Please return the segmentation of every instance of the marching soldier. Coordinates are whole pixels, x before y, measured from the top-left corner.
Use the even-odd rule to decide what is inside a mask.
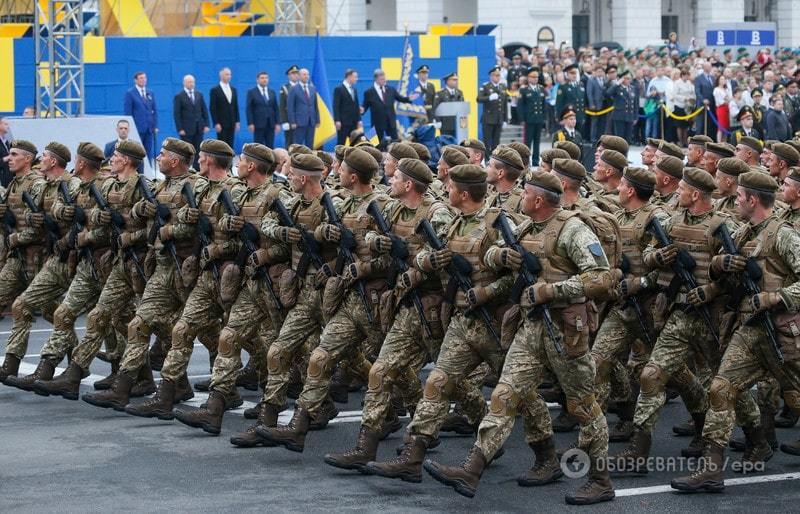
[[[618,193],[618,188],[622,178],[624,169],[627,167],[627,158],[622,154],[614,150],[604,150],[595,164],[593,175],[594,180],[600,185],[602,189],[593,193],[590,198],[595,205],[600,209],[611,214],[616,214],[620,207]]]
[[[717,492],[724,490],[724,449],[731,436],[735,419],[734,402],[742,393],[749,394],[749,388],[758,380],[773,377],[779,380],[787,406],[796,412],[800,412],[800,368],[796,359],[797,351],[791,328],[797,324],[798,282],[800,275],[800,235],[789,225],[774,214],[772,206],[779,186],[773,178],[758,172],[749,172],[739,176],[737,200],[745,224],[731,236],[740,254],[720,253],[711,260],[711,271],[733,288],[741,288],[739,274],[743,272],[748,258],[753,258],[764,273],[756,284],[758,293],[743,295],[739,309],[741,325],[734,333],[725,351],[720,367],[710,387],[709,406],[702,431],[705,444],[700,468],[690,476],[673,479],[670,485],[677,490]],[[770,459],[772,451],[760,427],[744,426],[744,430],[750,446],[750,454],[745,454],[738,470],[746,473],[745,463],[752,465]],[[771,317],[777,328],[777,341],[771,341],[760,323],[744,323],[747,319],[760,313]],[[777,344],[785,362],[779,363],[773,344]]]
[[[702,168],[713,177],[716,174],[718,161],[723,158],[734,157],[734,149],[726,143],[715,143],[706,143],[702,161]]]
[[[642,163],[642,165],[651,171],[654,171],[653,166],[655,162],[655,154],[661,142],[661,139],[647,138],[645,145],[640,154]]]
[[[689,137],[687,146],[686,157],[686,166],[691,167],[703,167],[703,159],[705,152],[705,145],[714,141],[711,138],[702,134]]]
[[[487,183],[492,186],[494,191],[487,199],[487,206],[500,208],[511,214],[520,212],[522,190],[519,186],[519,178],[525,169],[523,162],[518,153],[508,146],[502,145],[495,149],[490,158],[487,168]]]
[[[756,166],[760,164],[760,156],[763,151],[764,145],[760,140],[750,136],[744,135],[741,136],[736,144],[736,149],[735,156],[745,162],[749,166]]]
[[[355,448],[340,454],[327,454],[324,461],[330,465],[345,469],[361,469],[369,462],[375,460],[382,429],[391,409],[390,399],[393,384],[403,385],[407,396],[414,391],[413,402],[406,400],[406,404],[412,414],[422,391],[404,383],[404,375],[410,372],[415,380],[422,366],[438,354],[444,332],[439,313],[443,294],[441,281],[436,274],[419,270],[416,257],[426,243],[415,231],[420,220],[429,219],[438,236],[444,238],[453,217],[449,209],[442,203],[425,196],[425,189],[434,179],[428,167],[418,159],[402,159],[392,182],[391,196],[397,200],[386,204],[383,214],[385,219],[391,222],[392,233],[408,242],[407,271],[399,276],[394,290],[389,293],[397,306],[387,335],[378,357],[370,369],[369,387],[365,396],[362,423]],[[371,231],[367,236],[370,246],[379,253],[387,253],[392,249],[390,237]],[[409,300],[412,294],[418,294],[422,312]],[[412,385],[419,388],[418,380]],[[424,329],[424,322],[430,332]]]
[[[659,205],[670,213],[676,213],[680,207],[678,202],[679,200],[678,188],[683,175],[684,166],[681,160],[673,156],[665,155],[655,159],[652,166],[656,180],[653,202]]]
[[[433,113],[433,108],[435,93],[435,87],[432,83],[428,82],[429,68],[427,65],[423,64],[416,70],[418,81],[418,85],[414,92],[417,94],[423,96],[423,103],[426,113],[426,122],[428,123],[432,122],[434,118]]]
[[[567,83],[559,87],[556,96],[555,112],[563,114],[568,107],[575,113],[576,119],[576,124],[572,127],[582,134],[586,120],[585,107],[586,90],[584,86],[579,79],[579,72],[577,64],[570,64],[564,68],[565,77],[567,78]]]
[[[486,154],[486,146],[481,140],[468,138],[459,143],[460,146],[466,149],[470,164],[483,165]]]
[[[355,148],[348,151],[340,169],[340,179],[343,186],[351,190],[351,194],[335,209],[343,226],[352,231],[356,240],[353,262],[348,263],[340,276],[330,278],[326,283],[323,304],[323,313],[327,320],[319,342],[309,358],[307,377],[292,418],[288,425],[279,427],[257,426],[256,433],[269,444],[283,446],[292,451],[302,452],[312,417],[322,410],[329,401],[329,389],[334,366],[346,357],[352,367],[368,372],[370,366],[365,357],[377,352],[383,337],[376,319],[379,313],[378,300],[387,287],[386,277],[387,261],[384,257],[375,258],[364,236],[375,226],[367,211],[368,204],[375,200],[381,209],[389,197],[374,191],[371,183],[379,164],[364,150]],[[320,223],[315,230],[315,239],[339,245],[343,230],[329,217],[326,223]],[[276,345],[276,351],[285,350],[284,345]]]
[[[405,143],[393,143],[389,148],[387,152],[384,153],[383,162],[384,177],[388,185],[387,194],[392,195],[392,179],[397,170],[399,163],[399,161],[405,158],[417,159],[417,154],[411,146]]]
[[[433,113],[441,103],[452,102],[464,102],[463,92],[458,87],[458,75],[454,72],[445,76],[444,79],[446,86],[435,94],[433,106]],[[440,116],[436,118],[441,124],[440,131],[441,135],[449,135],[455,137],[457,123],[461,122],[456,116]]]
[[[0,274],[0,306],[9,306],[23,291],[41,266],[43,249],[43,229],[32,225],[27,216],[27,207],[23,201],[22,194],[27,192],[36,202],[44,187],[44,178],[31,168],[36,159],[38,150],[34,144],[23,140],[18,140],[11,143],[7,164],[14,177],[8,186],[4,200],[0,207],[0,215],[5,216],[7,211],[11,212],[15,219],[15,227],[4,226],[7,256]],[[8,377],[17,375],[24,352],[19,355],[6,351],[3,364],[0,368],[0,381],[5,381]]]
[[[556,374],[568,397],[568,408],[581,422],[580,444],[588,451],[590,460],[589,479],[576,493],[566,495],[567,504],[592,504],[613,499],[614,491],[607,470],[598,462],[607,456],[608,438],[607,423],[593,392],[595,368],[589,352],[589,332],[585,322],[588,318],[588,303],[597,296],[604,294],[611,285],[609,266],[599,241],[589,228],[577,218],[577,213],[562,210],[559,204],[562,191],[559,179],[550,173],[536,171],[526,184],[523,199],[523,212],[531,218],[518,227],[517,235],[523,248],[543,261],[543,272],[538,281],[524,290],[520,307],[524,311],[509,350],[499,383],[493,392],[490,410],[479,426],[477,440],[460,467],[445,466],[431,460],[425,460],[424,469],[437,480],[467,497],[474,495],[483,471],[511,432],[517,410],[531,394],[535,395],[544,369],[549,368]],[[519,269],[522,259],[521,253],[504,246],[491,246],[482,260],[493,269]],[[541,462],[555,460],[555,445],[551,434],[545,439],[530,443]],[[549,307],[553,322],[551,326],[538,314],[540,305]],[[565,343],[559,349],[547,334],[549,329]]]
[[[717,166],[717,172],[714,179],[720,197],[715,202],[715,209],[719,212],[727,214],[738,221],[742,220],[739,218],[740,212],[736,205],[736,201],[739,176],[750,171],[749,166],[741,160],[736,158],[723,158],[718,161]]]
[[[580,148],[583,141],[582,137],[576,126],[577,120],[576,113],[573,106],[569,105],[560,114],[560,119],[563,127],[559,129],[553,134],[553,143],[566,141],[574,143]]]
[[[71,153],[67,147],[57,142],[52,142],[45,147],[40,160],[40,168],[45,181],[33,197],[26,213],[27,221],[34,230],[43,230],[45,243],[42,256],[47,258],[23,293],[18,296],[12,305],[13,323],[10,336],[6,344],[6,353],[22,359],[27,351],[29,333],[34,320],[34,310],[53,313],[60,297],[69,287],[72,278],[76,255],[70,248],[67,235],[71,227],[71,220],[65,219],[59,191],[60,183],[65,181],[68,195],[73,199],[81,181],[66,171],[66,166],[71,160]],[[19,379],[15,376],[8,376],[3,383],[29,391],[36,378],[52,379],[57,362],[47,359],[41,359],[34,374]],[[47,217],[55,224],[52,229],[45,226]]]
[[[769,173],[779,184],[782,183],[792,167],[797,166],[800,161],[800,153],[793,147],[785,143],[776,142],[771,146],[772,156],[769,160]]]
[[[500,68],[496,66],[489,71],[490,80],[484,83],[479,90],[477,98],[477,102],[484,105],[481,120],[484,144],[487,152],[491,154],[499,143],[503,125],[507,120],[507,115],[508,95],[505,86],[500,83]]]
[[[113,265],[95,306],[88,315],[85,335],[73,351],[71,362],[62,374],[50,381],[37,380],[34,385],[37,394],[58,395],[70,400],[77,400],[81,380],[89,374],[89,366],[100,350],[104,338],[112,326],[119,332],[127,333],[126,325],[134,316],[136,297],[140,295],[145,286],[146,278],[142,267],[146,252],[146,221],[132,216],[132,206],[142,198],[139,183],[138,167],[146,156],[144,148],[137,142],[126,140],[118,143],[110,160],[111,170],[115,177],[102,184],[101,195],[108,205],[107,209],[94,209],[90,216],[91,226],[98,226],[88,236],[88,242],[102,247],[105,238],[110,236],[113,230],[118,231],[118,239],[108,241],[117,252],[112,257]],[[171,162],[163,159],[165,148],[182,148],[185,154],[175,159],[182,162],[186,175],[194,157],[194,150],[190,144],[176,139],[168,138],[163,144],[159,160],[161,172],[169,177]],[[156,390],[151,375],[147,370],[131,377],[131,395],[149,394]],[[112,212],[117,213],[124,223],[123,227],[112,228]]]
[[[265,279],[258,277],[258,269],[275,277],[273,281],[275,289],[286,266],[278,265],[289,256],[285,243],[270,242],[263,236],[258,241],[253,244],[257,246],[256,251],[248,255],[244,281],[219,337],[218,352],[213,368],[208,402],[201,409],[176,411],[175,417],[181,422],[215,435],[219,434],[225,409],[225,398],[235,396],[237,374],[242,366],[241,357],[242,347],[250,354],[250,364],[257,373],[257,379],[266,379],[266,363],[268,348],[274,341],[283,319],[282,315],[270,293]],[[271,177],[274,161],[273,152],[268,147],[258,144],[245,144],[238,165],[238,177],[246,183],[248,189],[232,191],[239,194],[234,199],[240,210],[238,215],[227,213],[219,220],[219,227],[229,227],[238,235],[248,222],[260,231],[260,224],[276,197],[286,202],[290,196],[283,186],[272,182]]]
[[[531,166],[539,166],[541,134],[546,120],[545,113],[545,104],[547,95],[543,88],[539,83],[539,68],[534,67],[527,72],[528,80],[527,85],[520,87],[517,108],[519,114],[525,125],[525,145],[532,149],[532,159],[530,163],[525,163]]]
[[[442,198],[446,198],[448,194],[450,183],[450,178],[449,174],[451,169],[456,166],[469,163],[469,158],[467,152],[463,147],[459,147],[455,145],[447,145],[442,150],[441,156],[437,165],[437,181],[434,181],[432,187],[437,195]]]
[[[299,69],[296,65],[292,65],[287,69],[286,74],[288,79],[287,83],[281,86],[279,96],[279,110],[280,120],[285,139],[285,147],[288,148],[294,141],[294,131],[290,126],[288,114],[288,101],[289,91],[299,82]]]

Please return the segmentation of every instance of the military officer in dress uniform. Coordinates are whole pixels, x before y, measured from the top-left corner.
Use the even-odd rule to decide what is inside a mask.
[[[507,82],[509,89],[511,85],[519,80],[519,77],[524,76],[526,72],[526,68],[522,63],[522,57],[519,52],[515,52],[512,56],[512,64],[509,68],[507,74]]]
[[[294,131],[290,127],[288,116],[288,109],[287,104],[289,92],[298,82],[299,78],[299,68],[295,65],[293,65],[286,70],[288,82],[280,87],[279,102],[279,114],[285,138],[285,147],[288,148],[294,141]]]
[[[442,103],[447,102],[460,102],[464,101],[463,92],[457,87],[458,83],[458,75],[454,72],[444,77],[446,87],[435,94],[433,106],[434,113],[437,107]],[[448,116],[436,118],[441,122],[440,135],[448,135],[455,136],[456,130],[456,125],[458,122],[457,117]]]
[[[517,109],[519,114],[525,125],[525,133],[524,140],[527,147],[531,148],[532,154],[531,166],[537,166],[539,162],[539,151],[541,134],[545,121],[544,107],[546,99],[546,94],[543,88],[539,83],[539,68],[533,67],[528,72],[528,84],[520,88]]]
[[[564,70],[568,82],[558,88],[556,100],[556,112],[563,112],[567,106],[571,106],[576,115],[576,126],[578,132],[582,132],[586,120],[585,107],[585,101],[586,93],[585,88],[580,81],[578,67],[574,64],[569,64]]]
[[[739,144],[742,137],[747,136],[763,141],[763,134],[759,128],[754,125],[754,112],[752,107],[744,105],[737,115],[737,119],[740,123],[741,127],[735,129],[730,136],[730,143],[735,146]]]
[[[503,125],[507,120],[507,110],[508,98],[506,87],[500,83],[500,67],[496,66],[489,71],[490,80],[482,85],[478,93],[477,102],[483,104],[483,113],[481,119],[484,143],[488,153],[491,153],[500,141],[500,137]]]
[[[564,141],[569,141],[574,143],[580,148],[582,144],[582,137],[577,128],[577,115],[573,106],[569,105],[561,112],[560,119],[563,127],[556,132],[553,137],[553,143]]]
[[[639,95],[635,85],[631,85],[631,79],[630,72],[626,70],[620,76],[619,80],[608,89],[608,96],[612,99],[614,109],[612,113],[613,131],[614,135],[621,137],[627,141],[631,141],[633,134],[633,127],[638,119],[638,101]]]
[[[434,98],[436,93],[434,85],[428,81],[429,67],[423,64],[416,71],[418,79],[418,86],[414,89],[414,94],[423,96],[423,103],[426,113],[428,123],[434,120],[433,111]]]

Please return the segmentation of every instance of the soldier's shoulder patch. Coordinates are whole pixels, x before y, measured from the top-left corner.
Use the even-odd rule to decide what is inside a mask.
[[[587,247],[591,254],[597,257],[603,256],[604,254],[602,247],[599,242],[595,242],[587,246]]]

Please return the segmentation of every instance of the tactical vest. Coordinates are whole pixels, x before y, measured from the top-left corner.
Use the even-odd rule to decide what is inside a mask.
[[[717,246],[716,240],[712,233],[720,224],[724,222],[725,218],[717,214],[708,215],[699,224],[689,225],[683,222],[684,213],[680,213],[681,222],[673,226],[670,231],[669,236],[674,244],[680,249],[686,250],[696,262],[696,266],[692,273],[699,287],[710,283],[709,270],[711,253]],[[664,288],[668,287],[674,276],[672,269],[666,270],[659,270],[657,284]]]
[[[530,233],[533,223],[526,222],[526,226],[520,227],[520,244],[526,249],[538,257],[542,265],[542,270],[538,279],[548,283],[554,283],[567,280],[580,272],[576,265],[569,259],[558,255],[556,251],[558,239],[564,227],[568,220],[579,215],[577,211],[568,211],[562,209],[555,214],[541,231],[535,234]],[[584,303],[587,299],[581,298],[570,299],[567,303]],[[552,308],[563,306],[553,303]]]
[[[168,177],[159,183],[154,193],[154,197],[158,203],[164,205],[169,208],[170,215],[167,225],[169,225],[177,223],[177,213],[187,202],[181,192],[185,182],[189,181],[194,190],[197,180],[197,175],[187,173],[187,174],[177,177]],[[174,241],[176,253],[179,257],[184,258],[188,257],[196,246],[196,241],[189,238],[188,240]],[[160,238],[156,238],[154,245],[155,250],[159,251],[163,248],[163,244]]]
[[[113,210],[118,212],[125,222],[125,232],[134,232],[142,227],[138,222],[134,223],[131,216],[132,205],[138,201],[140,195],[137,194],[137,176],[129,178],[127,182],[122,182],[117,179],[112,183],[110,189],[107,194],[107,200],[109,207]]]
[[[69,183],[72,178],[73,177],[65,172],[65,173],[53,180],[47,181],[42,192],[42,212],[52,217],[53,207],[60,195],[59,190],[59,186],[61,182],[67,182],[67,189],[69,190]],[[71,227],[71,222],[60,221],[54,220],[58,226],[61,237],[62,236],[66,235]]]
[[[454,223],[448,233],[448,240],[447,247],[454,253],[462,255],[472,266],[472,271],[470,278],[474,287],[486,286],[499,279],[499,274],[494,270],[483,263],[483,259],[488,249],[497,239],[497,231],[491,226],[501,210],[491,207],[479,224],[463,235],[458,235],[457,230],[459,226],[458,222]],[[459,291],[455,299],[455,306],[461,308],[468,308],[469,304],[463,292]]]
[[[240,216],[244,218],[246,222],[250,223],[260,231],[261,222],[268,210],[274,198],[278,197],[282,187],[278,185],[265,183],[264,186],[258,189],[249,189],[245,194],[246,200],[243,200],[240,210]],[[271,245],[264,236],[260,238],[258,247],[264,249],[268,248]]]
[[[625,225],[619,223],[620,239],[622,248],[622,252],[627,258],[630,265],[629,275],[643,277],[648,272],[643,266],[641,239],[646,226],[655,213],[661,209],[657,206],[650,203],[643,206],[629,223]]]
[[[291,215],[295,222],[297,228],[303,229],[312,234],[325,217],[325,212],[318,198],[312,200],[309,204],[304,207],[304,200],[301,198],[296,201],[292,207]],[[322,260],[326,262],[330,262],[336,258],[336,247],[325,242],[320,243]],[[292,245],[292,269],[297,270],[301,258],[303,253],[300,249],[298,245]],[[316,266],[313,262],[309,264],[308,270],[312,272],[316,270]]]
[[[217,223],[221,217],[223,210],[219,204],[218,199],[219,193],[224,189],[230,190],[235,184],[232,180],[225,179],[221,181],[209,181],[207,187],[203,192],[198,207],[208,218],[210,223],[212,234],[209,236],[210,242],[222,245],[230,240],[229,235],[223,231],[217,230]]]
[[[21,232],[28,228],[26,217],[27,207],[22,199],[22,193],[25,192],[31,193],[32,187],[37,180],[42,180],[40,176],[33,172],[31,172],[21,177],[15,177],[9,185],[6,200],[9,209],[14,215],[16,219],[14,232]]]
[[[411,218],[404,220],[401,214],[405,208],[402,204],[398,204],[398,207],[390,216],[389,222],[393,233],[403,239],[407,244],[408,254],[407,263],[409,267],[414,267],[414,261],[417,255],[424,246],[426,242],[424,237],[415,233],[416,227],[422,219],[430,219],[432,213],[436,210],[445,207],[442,203],[426,197],[416,210]],[[426,276],[425,281],[417,287],[418,289],[424,291],[441,289],[441,282],[437,277]]]
[[[371,252],[365,240],[366,233],[373,228],[374,221],[367,211],[367,208],[371,201],[378,200],[378,205],[381,209],[388,199],[379,193],[376,192],[363,199],[355,210],[344,215],[341,218],[342,223],[353,232],[356,242],[355,254],[361,261],[370,261],[372,258]],[[345,200],[346,207],[355,200],[351,197]]]
[[[796,281],[793,271],[783,261],[778,254],[776,249],[777,235],[780,228],[784,226],[789,227],[789,223],[774,217],[758,235],[741,245],[741,241],[736,242],[741,254],[746,257],[753,257],[763,273],[758,285],[761,292],[774,292]],[[747,311],[751,310],[748,297],[742,303],[742,310]]]
[[[508,196],[505,201],[501,200],[502,193],[495,193],[489,203],[490,206],[503,209],[508,213],[520,213],[521,193],[520,189],[515,187],[508,192]]]

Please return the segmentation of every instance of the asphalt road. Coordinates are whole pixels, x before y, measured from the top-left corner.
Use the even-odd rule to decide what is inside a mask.
[[[251,423],[241,417],[241,410],[226,414],[222,436],[214,437],[178,423],[137,418],[77,401],[41,397],[0,384],[0,512],[65,512],[156,511],[229,512],[274,510],[280,512],[380,511],[389,512],[451,511],[504,512],[562,512],[566,509],[597,512],[764,511],[780,511],[796,509],[800,459],[777,452],[764,473],[747,478],[757,483],[729,486],[723,495],[684,495],[663,490],[675,472],[654,472],[643,478],[619,478],[614,481],[618,496],[614,502],[589,508],[569,507],[563,503],[564,494],[582,484],[582,479],[568,479],[540,488],[519,488],[514,479],[531,465],[532,453],[524,443],[519,422],[506,445],[507,453],[486,471],[475,499],[467,500],[425,475],[421,484],[411,484],[337,470],[322,463],[324,453],[349,448],[354,442],[359,426],[361,394],[352,394],[348,405],[339,405],[341,415],[323,431],[310,433],[302,455],[278,448],[236,449],[229,444],[228,437]],[[679,401],[667,404],[654,443],[653,456],[676,456],[689,439],[671,436],[670,426],[687,418]],[[469,437],[443,436],[443,444],[431,453],[432,458],[448,463],[459,463],[473,442]],[[38,319],[24,363],[26,372],[31,372],[38,361],[37,354],[49,334],[50,324]],[[193,381],[208,376],[207,351],[198,347],[188,371]],[[390,458],[403,433],[398,431],[380,446],[379,458]],[[779,437],[787,441],[800,436],[800,429],[779,430]],[[105,375],[110,367],[96,360],[91,369],[94,375]],[[0,321],[0,337],[7,338],[11,320],[7,317]],[[573,441],[577,433],[556,435],[560,447]],[[257,402],[257,393],[242,391],[245,401]],[[190,404],[199,405],[205,396],[199,393]],[[624,444],[612,444],[612,452],[620,450]]]

